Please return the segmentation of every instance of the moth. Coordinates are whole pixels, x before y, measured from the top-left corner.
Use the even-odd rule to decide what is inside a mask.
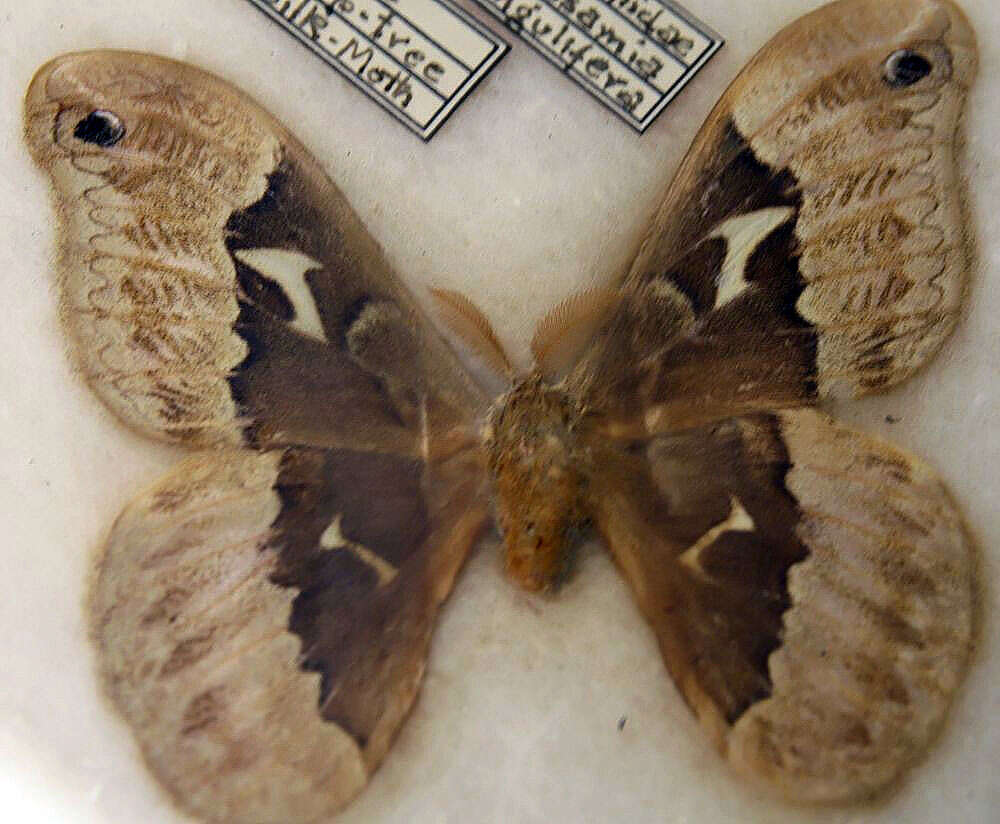
[[[575,538],[589,527],[604,541],[652,627],[677,689],[735,771],[791,800],[845,803],[869,797],[896,779],[928,747],[964,674],[975,633],[974,556],[960,513],[932,469],[912,455],[837,422],[820,408],[824,399],[884,391],[906,379],[931,358],[955,326],[973,258],[956,162],[956,133],[977,57],[973,33],[959,8],[944,0],[840,0],[792,23],[751,60],[710,114],[667,192],[627,273],[558,306],[537,328],[531,372],[516,373],[482,313],[459,293],[435,293],[456,337],[506,386],[498,398],[441,337],[334,184],[290,132],[241,92],[197,68],[148,55],[103,51],[64,55],[40,69],[25,96],[26,140],[57,193],[59,307],[77,366],[95,392],[125,424],[149,436],[189,446],[194,454],[123,509],[97,561],[87,608],[103,682],[161,784],[187,813],[215,822],[308,822],[333,814],[358,794],[384,757],[418,693],[436,615],[477,538],[494,522],[502,533],[506,571],[528,590],[554,590],[567,572]]]

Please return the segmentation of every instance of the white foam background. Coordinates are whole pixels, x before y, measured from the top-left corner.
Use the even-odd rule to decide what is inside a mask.
[[[80,609],[88,560],[124,501],[177,460],[176,450],[149,444],[120,427],[70,371],[60,338],[50,275],[54,225],[45,182],[28,157],[20,136],[22,95],[36,67],[57,53],[99,46],[146,50],[198,63],[239,84],[292,127],[331,172],[414,289],[433,283],[469,293],[493,320],[504,342],[524,361],[533,323],[558,300],[623,265],[640,228],[709,108],[748,57],[781,25],[819,4],[813,0],[688,0],[689,7],[728,38],[723,50],[641,138],[512,36],[510,53],[429,144],[423,144],[242,0],[137,0],[0,2],[0,302],[0,809],[5,820],[24,822],[183,822],[144,770],[128,732],[98,695]],[[442,615],[422,696],[390,755],[360,798],[339,822],[911,822],[996,820],[1000,791],[995,772],[1000,758],[1000,655],[994,621],[1000,533],[998,494],[1000,357],[996,334],[1000,292],[1000,21],[994,0],[964,0],[980,40],[981,70],[968,110],[967,170],[981,250],[965,319],[935,362],[900,391],[836,410],[844,417],[928,458],[949,484],[978,540],[987,589],[980,652],[939,744],[897,792],[876,806],[821,811],[787,807],[753,793],[728,775],[669,682],[659,653],[626,588],[598,546],[587,547],[578,574],[555,600],[526,596],[501,577],[495,541],[484,541]]]

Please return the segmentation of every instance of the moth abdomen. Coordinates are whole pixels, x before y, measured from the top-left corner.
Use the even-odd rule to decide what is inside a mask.
[[[578,444],[578,429],[583,412],[570,396],[549,385],[536,372],[499,399],[491,416],[490,434],[486,444],[489,467],[495,483],[498,521],[503,534],[505,567],[509,575],[524,588],[532,591],[553,589],[567,572],[573,543],[586,518],[582,502],[585,483],[582,457]]]

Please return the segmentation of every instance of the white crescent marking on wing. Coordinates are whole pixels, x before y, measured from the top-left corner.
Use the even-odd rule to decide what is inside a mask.
[[[699,559],[700,553],[714,542],[721,535],[726,532],[751,532],[756,530],[755,523],[738,498],[730,495],[730,513],[727,518],[710,529],[705,533],[679,557],[679,561],[685,564],[700,574],[704,574]]]
[[[295,316],[289,325],[306,336],[327,342],[313,294],[305,279],[306,272],[323,268],[322,264],[300,252],[276,248],[253,248],[234,251],[234,256],[241,262],[280,285],[293,307]]]
[[[320,536],[320,546],[327,550],[344,550],[349,552],[376,572],[379,587],[392,581],[398,573],[397,568],[363,545],[350,541],[343,535],[341,527],[342,513],[338,513]]]
[[[749,259],[761,242],[780,226],[785,223],[794,212],[794,208],[789,206],[767,208],[730,218],[719,225],[708,238],[721,237],[727,242],[726,256],[717,278],[717,290],[714,308],[718,308],[739,296],[749,285],[745,277],[745,271]]]

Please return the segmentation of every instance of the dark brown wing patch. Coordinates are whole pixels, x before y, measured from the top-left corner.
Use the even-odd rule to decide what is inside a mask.
[[[351,734],[364,749],[392,696],[392,681],[402,677],[387,661],[419,662],[430,627],[426,615],[425,583],[414,588],[413,579],[427,574],[426,558],[419,557],[432,525],[422,486],[424,462],[404,457],[345,451],[295,448],[285,453],[275,487],[283,505],[273,527],[279,556],[272,580],[281,586],[297,590],[288,626],[302,642],[301,667],[321,673],[319,711]]]
[[[592,482],[599,495],[612,495],[614,500],[601,506],[596,520],[616,556],[624,539],[641,554],[642,575],[650,575],[639,587],[649,600],[642,607],[659,635],[670,668],[680,684],[692,677],[729,724],[734,721],[752,704],[771,693],[767,657],[780,644],[782,614],[791,606],[787,588],[787,570],[808,554],[795,532],[797,505],[783,485],[789,462],[774,420],[766,415],[700,427],[635,444],[600,459],[601,471],[614,481],[596,478]],[[637,535],[628,539],[603,525],[629,521]],[[627,492],[612,493],[609,484],[627,484]]]
[[[613,319],[571,376],[569,383],[622,430],[658,432],[698,425],[702,421],[765,409],[814,402],[816,395],[816,336],[814,328],[799,315],[796,305],[805,285],[798,268],[799,246],[794,230],[802,199],[797,180],[788,170],[773,169],[761,161],[729,120],[701,141],[716,141],[702,150],[717,164],[699,169],[692,196],[666,226],[657,225],[622,289],[622,299]],[[628,353],[622,352],[622,339],[634,341]]]
[[[687,197],[677,199],[669,215],[663,215],[651,228],[629,275],[629,282],[642,282],[655,278],[668,277],[691,301],[697,317],[714,309],[717,290],[717,278],[726,250],[726,240],[712,233],[729,218],[778,207],[790,207],[797,210],[802,203],[798,179],[786,168],[775,168],[762,161],[729,117],[710,133],[701,135],[691,154],[700,149],[706,162],[691,171],[694,177]],[[791,283],[799,281],[796,270]]]

